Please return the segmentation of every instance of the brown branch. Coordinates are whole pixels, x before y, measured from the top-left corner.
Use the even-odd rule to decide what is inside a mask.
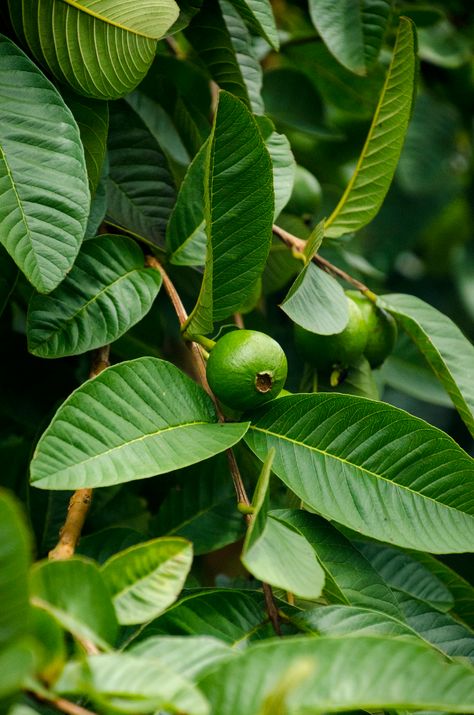
[[[277,636],[282,636],[281,632],[280,619],[279,613],[274,601],[272,588],[268,583],[262,582],[264,596],[266,608],[270,621]]]
[[[71,558],[74,554],[78,542],[91,504],[93,491],[91,488],[76,490],[69,501],[68,510],[65,523],[60,531],[60,536],[57,544],[48,554],[49,560],[65,560]],[[89,376],[91,378],[95,377],[102,372],[105,368],[109,366],[109,345],[95,351],[93,355],[91,368]]]
[[[47,704],[69,715],[96,715],[95,713],[80,706],[70,701],[63,698],[58,698],[51,695],[51,697],[32,691],[26,691],[29,696],[36,700]]]
[[[365,284],[353,277],[343,270],[329,262],[329,261],[318,254],[312,257],[313,262],[326,272],[332,275],[342,279],[352,285],[372,300],[376,297]],[[273,233],[290,248],[302,253],[306,245],[306,241],[288,232],[277,225],[273,225]]]

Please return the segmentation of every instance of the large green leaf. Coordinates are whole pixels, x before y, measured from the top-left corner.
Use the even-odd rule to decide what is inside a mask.
[[[169,28],[177,18],[179,9],[174,0],[138,0],[132,4],[107,0],[9,0],[10,14],[17,33],[27,44],[37,59],[49,69],[57,79],[68,84],[79,94],[101,99],[114,99],[123,96],[133,89],[145,75],[155,56],[156,42]]]
[[[370,222],[378,212],[391,183],[401,151],[413,103],[416,64],[414,27],[411,21],[405,18],[401,18],[396,42],[392,59],[369,132],[353,175],[337,206],[326,222],[326,236],[336,237],[358,230]]]
[[[119,653],[88,657],[84,662],[69,662],[55,685],[56,692],[63,695],[84,695],[84,690],[102,710],[126,715],[159,712],[185,713],[189,715],[207,715],[209,710],[206,700],[197,688],[184,678],[168,668],[165,660],[156,660]]]
[[[273,455],[272,450],[265,459],[252,502],[253,513],[247,532],[241,556],[242,563],[253,576],[262,581],[307,599],[317,599],[321,594],[324,583],[324,573],[310,545],[298,529],[294,528],[268,514],[268,493]]]
[[[33,602],[53,615],[68,631],[81,640],[91,641],[102,648],[109,649],[114,642],[118,631],[118,625],[111,597],[97,565],[93,562],[81,557],[75,557],[68,560],[40,562],[33,568],[30,583]]]
[[[211,636],[231,645],[261,638],[266,638],[273,634],[272,626],[268,622],[268,616],[265,609],[263,594],[253,591],[242,591],[235,589],[214,588],[186,596],[156,620],[146,626],[140,635],[140,640],[157,635],[190,635]]]
[[[413,557],[402,550],[366,542],[356,542],[357,548],[370,562],[376,570],[392,588],[427,604],[432,608],[442,612],[450,610],[454,604],[452,595],[444,583]]]
[[[77,124],[58,92],[22,51],[0,34],[0,240],[27,278],[41,292],[49,292],[58,285],[72,266],[83,238],[89,211],[90,198],[84,152]]]
[[[452,401],[469,430],[474,436],[474,347],[464,336],[460,329],[445,315],[417,297],[400,294],[388,294],[381,299],[381,304],[395,316],[398,322],[414,342],[451,398]]]
[[[271,45],[273,49],[278,50],[279,46],[279,38],[275,20],[272,9],[271,3],[267,0],[231,0],[233,4],[251,29],[264,38]]]
[[[219,666],[201,682],[200,686],[211,703],[212,712],[221,715],[256,715],[263,704],[290,670],[305,665],[307,677],[298,681],[288,694],[285,704],[288,715],[308,715],[319,712],[336,712],[356,709],[369,710],[400,708],[422,709],[464,713],[474,713],[474,671],[470,666],[460,663],[448,663],[445,658],[424,644],[381,637],[353,637],[311,638],[305,637],[287,638],[251,646],[239,657]]]
[[[107,139],[109,124],[109,114],[108,103],[101,101],[93,100],[82,97],[62,87],[62,95],[67,105],[70,109],[78,125],[84,149],[90,189],[92,197],[94,195],[98,186],[103,169],[107,146]]]
[[[192,466],[180,472],[160,506],[159,511],[151,524],[152,534],[184,537],[193,543],[193,550],[196,555],[210,552],[237,541],[244,535],[244,518],[237,508],[234,488],[230,477],[227,455],[222,454],[204,463]]]
[[[213,330],[214,321],[223,320],[240,309],[253,294],[264,267],[271,243],[274,206],[271,160],[255,121],[242,102],[226,92],[221,92],[209,145],[206,171],[205,216],[208,239],[206,266],[200,296],[187,325],[187,334],[207,334]]]
[[[252,46],[250,34],[238,12],[228,0],[208,0],[200,11],[191,22],[185,33],[194,50],[198,53],[213,80],[223,89],[233,93],[250,107],[256,114],[263,114],[263,104],[260,95],[262,80],[262,72]]]
[[[232,658],[237,652],[221,640],[207,636],[154,636],[147,639],[130,648],[128,652],[135,656],[143,657],[150,660],[155,658],[166,662],[168,668],[185,677],[194,679],[215,666],[218,662]]]
[[[246,437],[247,443],[262,461],[272,446],[277,450],[272,470],[306,503],[325,517],[335,520],[359,532],[387,542],[435,553],[472,551],[474,547],[474,504],[471,497],[474,486],[474,461],[451,438],[425,422],[389,405],[354,396],[321,393],[310,395],[293,395],[274,401],[259,412]]]
[[[404,621],[390,616],[386,613],[361,607],[353,606],[334,605],[323,607],[319,606],[296,614],[291,617],[291,621],[299,627],[302,631],[325,636],[350,636],[356,638],[370,635],[395,637],[402,636],[415,636],[416,634]]]
[[[326,574],[325,587],[326,595],[331,602],[344,603],[353,606],[361,606],[385,613],[400,620],[404,620],[395,596],[388,584],[342,533],[327,521],[316,515],[300,510],[277,510],[272,512],[275,518],[296,528],[304,535],[314,550]]]
[[[309,7],[312,20],[316,28],[329,49],[337,60],[350,70],[359,74],[366,74],[368,68],[375,63],[381,48],[391,11],[391,0],[345,0],[336,3],[331,0],[310,0]]]
[[[140,117],[124,100],[114,104],[110,114],[110,126],[108,144],[109,169],[107,214],[111,221],[156,244],[163,246],[167,222],[175,201],[175,186],[167,161],[161,148]]]
[[[52,358],[82,353],[112,342],[122,335],[145,316],[150,308],[161,286],[161,276],[157,271],[144,267],[143,253],[133,241],[126,237],[111,235],[98,237],[85,243],[73,268],[61,285],[47,296],[33,295],[29,305],[27,328],[28,348],[35,355]]]
[[[283,302],[280,307],[290,318],[294,322],[312,332],[325,335],[340,333],[347,325],[349,318],[348,301],[340,284],[331,276],[320,269],[310,261],[303,269],[290,288]]]
[[[16,501],[5,490],[0,490],[0,601],[2,605],[0,612],[0,650],[13,640],[19,638],[27,632],[29,612],[27,575],[31,557],[30,553],[31,547],[29,534],[27,530],[25,520]]]
[[[218,424],[213,404],[203,389],[170,363],[153,358],[140,358],[113,366],[82,385],[61,406],[37,445],[31,465],[31,481],[33,485],[47,489],[74,489],[110,485],[164,473],[201,461],[232,446],[239,441],[248,428],[247,424]]]
[[[142,623],[156,617],[175,601],[181,590],[192,563],[193,551],[190,542],[175,537],[157,539],[132,546],[111,557],[102,567],[102,575],[110,591],[119,622],[123,624],[131,624]]]

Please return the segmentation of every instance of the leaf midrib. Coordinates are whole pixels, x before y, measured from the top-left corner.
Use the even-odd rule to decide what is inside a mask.
[[[381,475],[371,471],[364,467],[349,461],[339,456],[326,451],[291,438],[251,424],[249,429],[286,441],[309,450],[318,454],[335,460],[352,468],[356,468],[369,476],[383,481],[389,484],[394,488],[398,488],[407,492],[421,499],[424,499],[433,503],[438,507],[441,506],[452,511],[454,514],[461,513],[473,518],[474,515],[451,506],[440,501],[437,501],[431,497],[415,491],[404,485],[399,484]]]
[[[151,35],[147,35],[134,29],[125,26],[115,21],[109,19],[95,12],[91,9],[82,5],[76,0],[64,0],[66,4],[75,9],[91,16],[95,19],[104,23],[115,27],[119,29],[149,40],[156,40],[159,39]]]

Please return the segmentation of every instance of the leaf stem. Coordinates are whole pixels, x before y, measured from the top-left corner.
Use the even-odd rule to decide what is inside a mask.
[[[72,496],[69,502],[66,520],[60,531],[60,536],[57,544],[48,554],[49,560],[65,560],[70,558],[74,555],[92,500],[93,490],[90,488],[76,490]],[[94,378],[109,366],[109,345],[96,350],[93,354],[89,378]]]
[[[318,254],[315,254],[312,259],[313,262],[326,272],[332,275],[342,279],[356,288],[369,298],[372,302],[376,302],[377,297],[366,285],[338,267],[334,265]],[[273,225],[273,233],[289,247],[303,253],[307,242],[276,225]]]
[[[27,691],[27,694],[34,699],[40,702],[46,703],[68,715],[96,715],[94,712],[84,708],[70,701],[63,698],[59,698],[52,695],[50,697],[44,694],[31,691]]]

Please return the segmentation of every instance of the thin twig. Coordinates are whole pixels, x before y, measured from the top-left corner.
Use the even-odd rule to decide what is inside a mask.
[[[91,488],[75,490],[69,502],[66,520],[60,531],[60,536],[57,544],[49,553],[48,558],[51,560],[65,560],[71,558],[74,554],[78,542],[91,504],[93,491]],[[94,351],[89,378],[95,377],[102,372],[105,368],[109,366],[109,345]]]
[[[27,694],[34,699],[47,704],[69,715],[96,715],[94,712],[84,708],[70,701],[63,698],[57,698],[51,695],[51,697],[32,691],[27,691]]]
[[[240,329],[244,329],[245,327],[244,321],[241,313],[234,313],[234,322],[236,326]]]
[[[312,257],[313,262],[326,272],[332,275],[340,278],[352,285],[372,300],[376,297],[365,284],[353,277],[343,270],[329,262],[329,261],[318,254]],[[303,253],[306,244],[306,241],[292,234],[278,226],[274,224],[273,229],[273,233],[285,243],[290,248]]]
[[[180,297],[167,273],[159,261],[154,256],[147,256],[146,261],[147,265],[159,271],[163,279],[163,284],[174,308],[181,326],[187,321],[188,316]],[[231,475],[238,503],[249,507],[251,503],[248,497],[233,450],[231,448],[226,450]],[[201,346],[192,342],[191,347],[200,381],[213,399],[220,422],[225,422],[224,417],[218,403],[207,382],[205,371],[205,363]],[[277,635],[281,635],[278,611],[274,602],[272,590],[268,584],[262,583],[267,613]],[[245,516],[247,523],[251,520],[251,514]]]

